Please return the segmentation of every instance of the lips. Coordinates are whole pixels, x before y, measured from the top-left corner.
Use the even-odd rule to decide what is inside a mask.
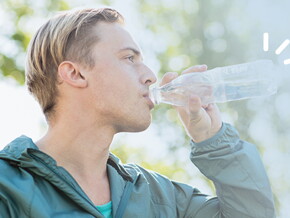
[[[150,110],[154,108],[154,104],[153,103],[149,97],[149,93],[146,93],[142,96],[145,98],[146,102],[148,105],[150,109]]]

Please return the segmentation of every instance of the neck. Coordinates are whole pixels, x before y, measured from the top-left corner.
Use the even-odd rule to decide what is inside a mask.
[[[47,134],[36,143],[40,149],[54,158],[57,162],[59,166],[63,166],[65,168],[78,180],[90,181],[92,180],[101,179],[107,176],[106,171],[106,165],[109,154],[109,147],[115,134],[112,128],[104,126],[89,125],[85,126],[80,124],[62,125],[62,121],[53,125],[53,127],[49,127]]]

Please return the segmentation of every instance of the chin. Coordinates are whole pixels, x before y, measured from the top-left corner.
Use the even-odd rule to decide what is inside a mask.
[[[140,128],[139,131],[144,131],[145,130],[150,126],[152,118],[151,115],[150,113],[150,116],[146,119],[141,120],[144,122],[140,123],[139,128]]]
[[[145,130],[150,126],[151,122],[151,119],[150,121],[142,123],[137,124],[139,125],[132,126],[132,127],[128,129],[130,130],[126,132],[141,132]]]
[[[141,117],[137,122],[129,123],[128,122],[122,127],[118,129],[121,130],[117,132],[141,132],[145,130],[150,126],[151,122],[151,115],[150,118],[145,119],[141,119]]]
[[[150,126],[151,122],[151,121],[141,126],[138,127],[140,128],[136,128],[137,131],[135,132],[140,132],[145,130]]]

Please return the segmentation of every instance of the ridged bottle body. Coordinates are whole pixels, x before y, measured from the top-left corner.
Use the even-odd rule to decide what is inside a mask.
[[[162,87],[154,88],[150,91],[150,97],[155,104],[164,103],[179,106],[186,106],[188,102],[189,96],[196,95],[200,97],[203,104],[214,103],[220,103],[263,96],[268,96],[276,93],[277,89],[276,85],[273,79],[274,73],[274,69],[272,61],[268,60],[260,60],[255,62],[216,68],[205,72],[191,73],[182,75]]]

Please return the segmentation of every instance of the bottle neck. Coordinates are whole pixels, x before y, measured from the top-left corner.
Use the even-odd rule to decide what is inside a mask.
[[[161,95],[160,90],[158,87],[155,87],[151,89],[149,95],[149,97],[154,104],[155,105],[160,104],[161,99]]]

